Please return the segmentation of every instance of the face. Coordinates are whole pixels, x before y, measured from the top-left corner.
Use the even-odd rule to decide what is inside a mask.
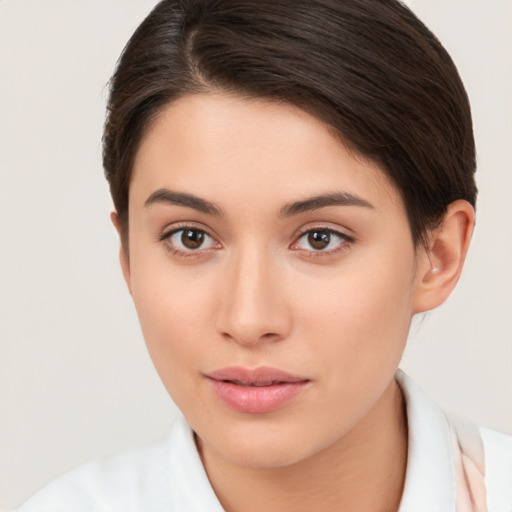
[[[339,441],[375,407],[392,381],[406,341],[413,309],[417,258],[400,195],[377,165],[354,155],[318,120],[294,106],[213,93],[187,96],[168,106],[150,127],[138,151],[129,196],[129,266],[125,261],[125,273],[151,357],[166,388],[206,448],[231,463],[261,467],[281,466],[303,460]]]

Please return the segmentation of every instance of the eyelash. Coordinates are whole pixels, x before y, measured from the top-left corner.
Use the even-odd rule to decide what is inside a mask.
[[[295,240],[289,247],[293,250],[300,251],[308,258],[320,258],[334,255],[341,251],[348,249],[356,240],[355,238],[337,230],[324,226],[318,226],[314,227],[310,227],[298,233]],[[190,224],[185,224],[177,226],[158,237],[158,241],[164,244],[165,248],[174,255],[182,258],[197,257],[204,254],[205,251],[217,250],[220,246],[219,242],[216,242],[214,237],[206,230]],[[190,249],[186,251],[178,249],[170,243],[171,236],[188,230],[203,234],[212,239],[218,247],[203,249],[199,248],[196,250]],[[326,233],[339,238],[340,242],[336,248],[329,250],[302,249],[297,246],[302,238],[314,232]]]
[[[184,224],[173,227],[174,228],[165,232],[160,236],[158,237],[158,241],[163,243],[165,248],[174,255],[183,258],[196,257],[202,254],[204,255],[204,251],[213,250],[211,249],[203,249],[199,248],[196,250],[190,249],[186,251],[185,250],[181,250],[172,245],[170,241],[173,235],[186,231],[192,231],[203,234],[213,240],[216,245],[220,245],[210,233],[203,228],[188,224]],[[217,248],[212,249],[216,250]]]
[[[320,258],[332,256],[340,252],[349,248],[357,240],[352,236],[350,236],[342,232],[326,226],[316,226],[314,227],[310,227],[298,233],[296,240],[291,246],[291,249],[298,245],[301,239],[310,234],[315,232],[324,233],[337,237],[340,241],[340,242],[336,248],[329,250],[310,250],[297,248],[294,250],[302,251],[307,258]]]

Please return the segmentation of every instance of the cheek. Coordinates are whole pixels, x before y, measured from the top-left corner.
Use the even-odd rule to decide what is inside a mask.
[[[392,379],[401,358],[408,334],[412,311],[412,294],[413,260],[402,261],[400,265],[390,265],[383,258],[377,268],[371,267],[361,260],[359,265],[328,279],[308,284],[308,300],[301,301],[302,309],[296,313],[298,338],[313,367],[318,372],[316,376],[323,392],[316,397],[315,406],[320,414],[327,414],[334,429],[333,436],[338,432],[334,426],[348,430],[375,404]],[[344,404],[336,409],[332,404]]]
[[[355,370],[371,369],[377,371],[381,367],[397,364],[401,356],[407,337],[411,320],[414,273],[414,257],[411,249],[394,250],[376,257],[363,254],[352,262],[319,280],[311,280],[307,285],[308,293],[297,315],[299,327],[304,331],[302,338],[309,341],[311,352],[325,358],[325,364],[338,367],[330,373],[335,379],[342,369],[345,375],[354,374]],[[299,297],[299,289],[294,294]]]
[[[168,262],[134,260],[131,267],[138,270],[132,274],[132,294],[142,330],[150,355],[163,383],[174,398],[182,386],[186,384],[186,376],[197,373],[196,366],[204,352],[204,341],[214,337],[207,331],[213,326],[211,308],[211,287],[203,276],[191,267],[186,270],[173,268]]]

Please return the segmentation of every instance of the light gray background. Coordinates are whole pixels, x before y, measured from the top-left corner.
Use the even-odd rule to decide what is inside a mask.
[[[117,262],[117,240],[108,218],[110,201],[101,168],[100,143],[107,83],[117,57],[129,36],[155,2],[147,0],[0,0],[0,457],[0,507],[12,507],[50,479],[83,462],[106,453],[161,436],[168,430],[176,411],[151,365]],[[512,49],[511,0],[410,0],[410,5],[441,39],[456,61],[472,101],[478,150],[480,194],[476,235],[461,283],[447,304],[415,325],[402,366],[439,404],[476,422],[512,433],[512,172]]]

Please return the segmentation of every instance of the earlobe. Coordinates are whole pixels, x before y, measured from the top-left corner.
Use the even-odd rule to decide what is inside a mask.
[[[131,293],[130,265],[127,251],[128,249],[124,247],[122,240],[122,233],[121,226],[118,213],[114,209],[110,215],[111,221],[119,235],[121,241],[120,245],[119,254],[119,259],[124,279],[127,285],[130,295]]]
[[[474,209],[467,201],[457,200],[449,205],[440,226],[431,232],[428,248],[422,249],[422,253],[418,259],[418,268],[414,298],[414,313],[424,312],[435,308],[444,303],[455,287],[460,277],[474,227],[475,218]]]

